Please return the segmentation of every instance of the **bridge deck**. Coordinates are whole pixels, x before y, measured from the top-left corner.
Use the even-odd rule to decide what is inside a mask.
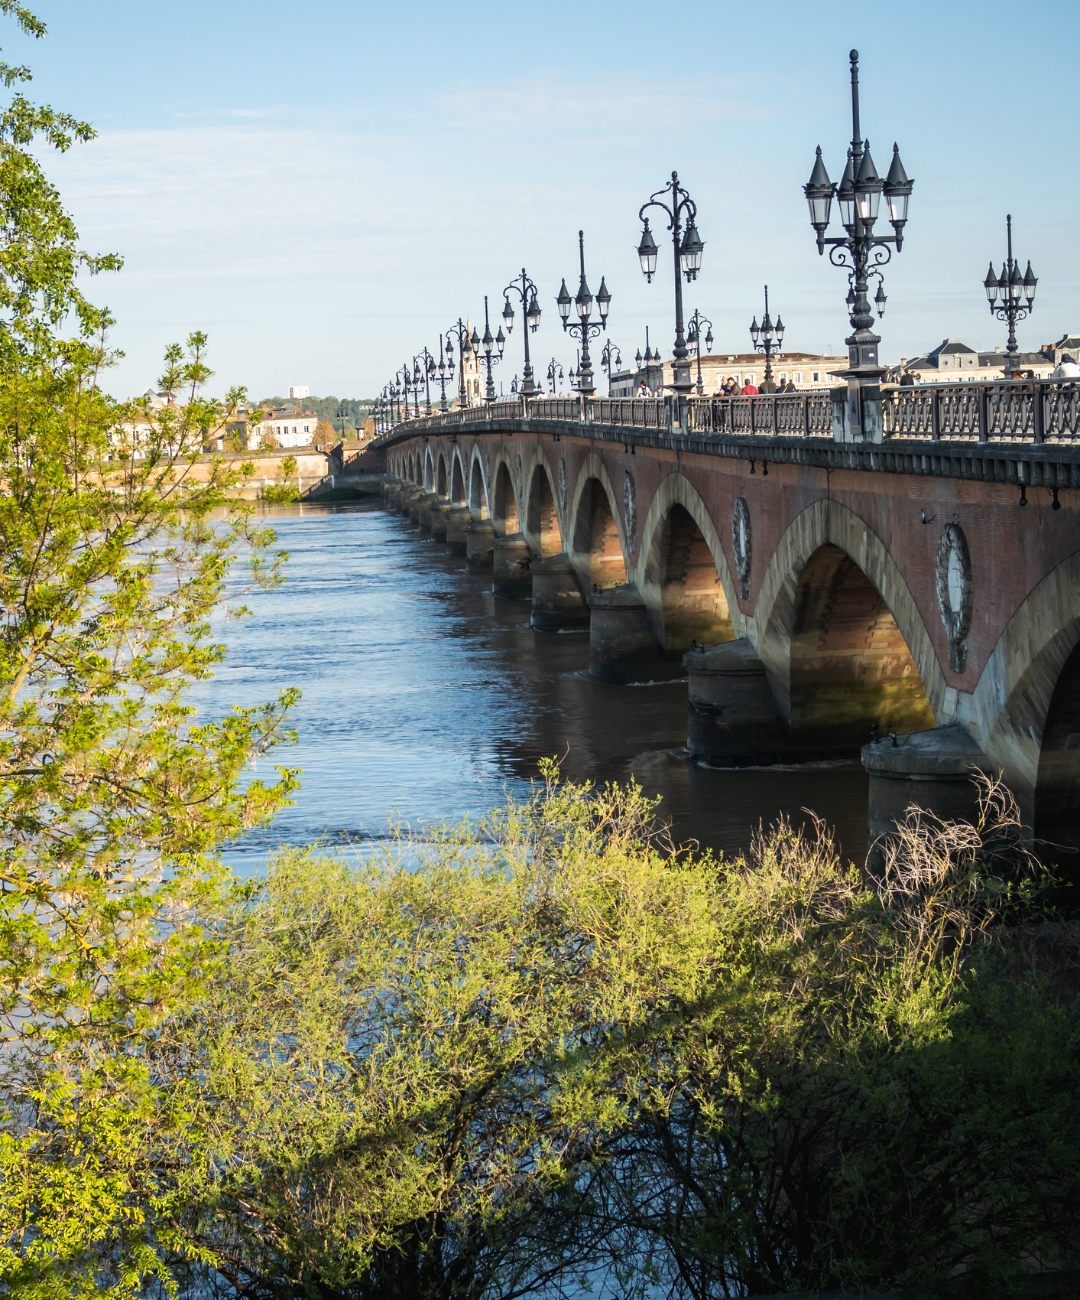
[[[836,442],[832,435],[832,396],[826,391],[727,398],[690,398],[685,429],[674,423],[672,399],[513,399],[405,420],[375,440],[383,448],[410,437],[458,432],[533,433],[619,443],[630,449],[643,447],[674,450],[764,463],[793,463],[829,469],[851,469],[1064,488],[1080,488],[1080,385],[1063,380],[1016,383],[937,385],[886,391],[883,403],[885,431],[882,443]]]

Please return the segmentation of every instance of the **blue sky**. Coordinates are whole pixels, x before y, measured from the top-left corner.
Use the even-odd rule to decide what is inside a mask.
[[[667,354],[673,330],[670,270],[646,286],[635,257],[638,206],[676,169],[696,200],[705,248],[702,273],[686,299],[714,321],[717,352],[744,350],[765,281],[794,349],[842,347],[846,277],[817,256],[801,190],[820,142],[831,175],[838,180],[850,131],[847,50],[862,52],[862,127],[883,170],[895,138],[915,185],[904,249],[887,273],[882,356],[898,360],[954,334],[979,347],[1004,343],[1003,327],[991,319],[980,287],[989,257],[1003,257],[1005,212],[1013,212],[1018,252],[1041,277],[1034,316],[1020,330],[1024,348],[1079,328],[1077,90],[1074,9],[1041,1],[880,4],[620,3],[554,0],[542,5],[250,0],[189,0],[181,7],[150,0],[48,0],[37,7],[50,29],[41,43],[4,31],[4,54],[33,64],[31,94],[92,121],[100,138],[47,163],[91,251],[120,251],[127,267],[92,287],[118,318],[114,341],[127,355],[110,380],[117,393],[139,392],[155,379],[164,345],[198,327],[209,331],[216,389],[242,382],[258,397],[306,382],[316,394],[368,395],[459,314],[476,318],[524,264],[540,286],[545,318],[534,340],[536,356],[573,360],[553,304],[563,274],[574,287],[577,229],[583,226],[592,289],[605,274],[613,299],[609,332],[627,357],[643,344],[646,323]],[[507,386],[521,364],[518,328],[499,376]]]

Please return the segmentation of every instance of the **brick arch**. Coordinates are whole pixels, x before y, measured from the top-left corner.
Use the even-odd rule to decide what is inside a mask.
[[[564,521],[560,517],[555,475],[543,448],[538,445],[527,472],[523,529],[531,551],[543,557],[559,554],[566,550]]]
[[[501,447],[491,459],[491,472],[493,480],[488,489],[489,514],[497,533],[512,534],[521,531],[521,514],[514,477],[514,467],[507,452]]]
[[[1000,771],[1018,800],[1024,820],[1039,835],[1038,812],[1052,785],[1072,776],[1080,796],[1080,748],[1072,749],[1072,765],[1068,758],[1068,735],[1074,734],[1067,714],[1069,701],[1062,698],[1058,687],[1069,687],[1071,659],[1080,643],[1080,554],[1078,550],[1047,574],[1016,609],[994,647],[972,695],[958,697],[955,720],[965,724]]]
[[[467,502],[476,519],[484,519],[490,517],[490,498],[488,486],[486,482],[483,461],[478,445],[474,444],[470,464],[468,495]]]
[[[673,472],[662,481],[652,499],[642,531],[642,541],[637,578],[639,589],[652,614],[658,639],[665,648],[678,649],[692,637],[707,645],[745,634],[745,619],[741,613],[727,556],[705,502],[683,473]],[[712,561],[716,585],[711,615],[707,608],[694,608],[704,605],[700,580],[706,556]],[[673,563],[673,541],[676,548],[685,548],[688,571],[680,581]],[[673,538],[671,523],[674,514],[679,533]]]
[[[590,453],[583,462],[576,477],[573,504],[569,512],[571,521],[569,554],[586,588],[592,585],[606,587],[627,583],[630,570],[626,562],[627,550],[622,514],[605,466],[596,453]]]
[[[455,446],[451,454],[450,493],[450,500],[458,505],[465,505],[467,501],[466,480],[460,450]]]
[[[856,513],[832,499],[821,499],[806,508],[786,529],[765,570],[748,634],[765,666],[779,709],[788,722],[805,722],[809,712],[804,699],[792,706],[793,640],[804,639],[794,646],[796,661],[802,652],[805,664],[796,670],[796,690],[805,697],[814,627],[818,627],[821,653],[829,652],[828,625],[832,616],[837,632],[847,619],[849,641],[859,618],[866,615],[868,637],[878,636],[878,645],[869,644],[863,709],[891,707],[888,689],[870,690],[876,673],[886,673],[876,680],[886,682],[917,675],[926,697],[921,726],[933,726],[946,706],[946,683],[932,641],[902,573],[883,542]],[[908,724],[920,716],[912,681],[896,688],[897,730],[912,729]],[[850,710],[840,729],[854,736],[857,729],[876,720],[880,723],[894,720]],[[813,593],[824,585],[849,612],[814,609]],[[836,660],[853,657],[852,647],[836,644]],[[837,663],[836,686],[845,677]],[[892,655],[892,675],[886,674],[888,657]],[[903,659],[902,649],[910,657],[910,670]],[[817,553],[812,571],[806,568]]]

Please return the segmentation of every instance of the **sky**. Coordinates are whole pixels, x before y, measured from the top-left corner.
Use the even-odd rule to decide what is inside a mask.
[[[793,351],[843,350],[847,277],[817,254],[802,192],[819,143],[832,179],[839,179],[851,130],[847,50],[860,49],[862,128],[883,175],[895,140],[914,186],[903,249],[886,272],[881,357],[894,362],[954,336],[982,349],[1005,344],[1005,327],[991,318],[981,285],[989,259],[1003,260],[1006,212],[1013,213],[1016,254],[1040,276],[1034,315],[1019,328],[1022,349],[1080,330],[1078,86],[1071,7],[1037,0],[837,4],[583,0],[479,5],[358,0],[185,0],[40,0],[48,35],[36,42],[0,25],[4,58],[32,65],[30,95],[93,123],[97,139],[45,160],[90,252],[118,251],[126,266],[88,286],[117,318],[112,343],[125,354],[107,381],[119,397],[153,385],[165,346],[199,328],[209,333],[215,393],[239,383],[259,398],[305,383],[315,395],[369,396],[460,316],[482,322],[485,293],[496,317],[504,288],[524,265],[539,287],[543,319],[532,341],[535,362],[575,359],[553,303],[563,276],[576,292],[578,228],[585,230],[587,274],[594,293],[603,274],[613,297],[608,332],[628,361],[650,334],[669,356],[674,332],[670,260],[647,285],[636,259],[639,206],[677,170],[695,202],[705,247],[701,275],[685,296],[712,321],[718,354],[744,352],[766,282]],[[507,391],[522,367],[520,314],[497,377]]]

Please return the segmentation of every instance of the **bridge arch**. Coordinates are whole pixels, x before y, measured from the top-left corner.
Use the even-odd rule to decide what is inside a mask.
[[[424,460],[424,470],[423,485],[427,491],[432,491],[435,479],[435,470],[432,452],[428,447]]]
[[[598,456],[590,452],[577,474],[572,511],[571,556],[576,569],[587,586],[595,586],[602,589],[625,584],[628,580],[627,551],[621,516],[606,468]]]
[[[667,652],[682,652],[693,639],[707,645],[729,640],[743,632],[743,623],[726,555],[705,502],[683,474],[675,471],[664,479],[654,495],[644,524],[638,585],[654,618],[657,638]]]
[[[545,558],[562,553],[565,549],[555,490],[555,481],[546,457],[539,447],[529,472],[524,525],[524,532],[531,551]]]
[[[755,612],[753,636],[779,706],[794,734],[821,737],[822,748],[853,749],[867,741],[874,721],[886,730],[909,731],[933,727],[945,703],[945,680],[932,643],[905,579],[882,541],[859,515],[834,500],[824,499],[813,503],[792,522],[775,550],[764,577]]]
[[[448,483],[446,461],[443,453],[440,449],[437,459],[436,470],[435,490],[441,497],[446,497],[448,493]]]
[[[485,481],[482,459],[478,447],[474,447],[473,452],[470,471],[468,504],[476,519],[486,519],[490,514],[488,490]]]
[[[516,534],[521,531],[521,518],[512,468],[508,456],[501,449],[493,461],[494,483],[489,495],[489,503],[491,518],[497,532],[506,535]]]
[[[466,504],[465,478],[460,453],[456,446],[451,454],[451,477],[450,500],[457,505],[462,505]]]
[[[991,653],[972,697],[961,698],[956,720],[967,724],[1016,796],[1026,825],[1033,827],[1036,839],[1050,842],[1037,848],[1048,861],[1055,861],[1053,844],[1080,849],[1080,550],[1047,574],[1014,612]],[[1075,854],[1063,853],[1060,864],[1067,870]],[[1071,869],[1080,884],[1079,862]]]

